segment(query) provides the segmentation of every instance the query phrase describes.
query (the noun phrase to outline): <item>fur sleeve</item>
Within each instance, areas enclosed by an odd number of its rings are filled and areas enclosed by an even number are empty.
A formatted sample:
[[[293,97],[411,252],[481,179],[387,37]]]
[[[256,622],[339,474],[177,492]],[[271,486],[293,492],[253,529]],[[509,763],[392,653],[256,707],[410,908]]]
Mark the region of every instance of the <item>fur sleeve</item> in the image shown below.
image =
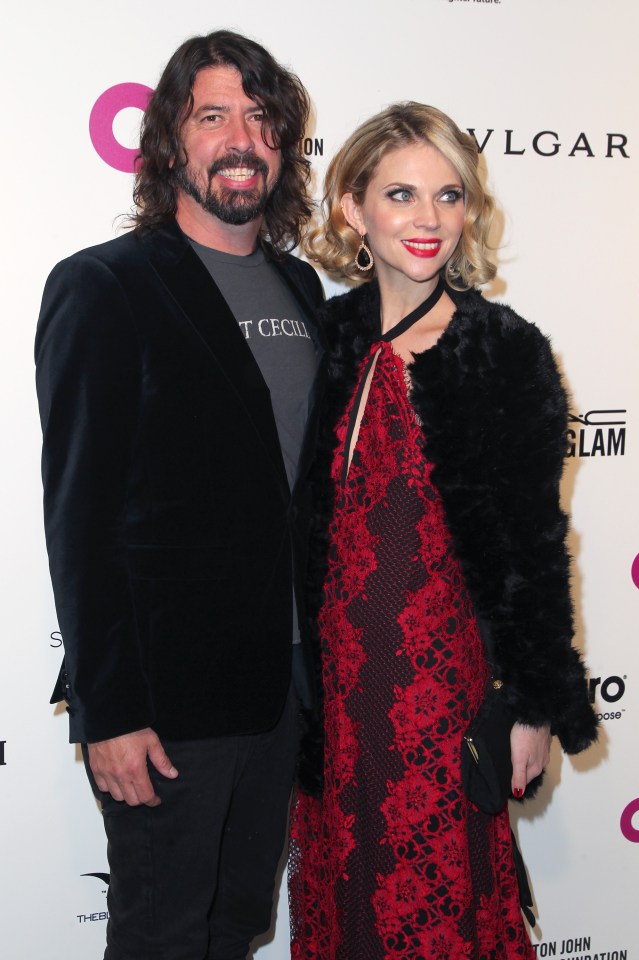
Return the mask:
[[[507,307],[487,303],[474,294],[460,311],[435,350],[417,357],[413,368],[413,400],[424,423],[426,453],[434,463],[433,478],[440,490],[452,532],[479,615],[490,624],[496,658],[517,720],[537,727],[549,722],[567,752],[580,752],[596,737],[596,720],[588,699],[583,665],[571,642],[573,629],[569,582],[569,560],[565,546],[567,522],[559,504],[559,485],[566,448],[567,405],[564,390],[547,340],[535,326],[522,320]]]

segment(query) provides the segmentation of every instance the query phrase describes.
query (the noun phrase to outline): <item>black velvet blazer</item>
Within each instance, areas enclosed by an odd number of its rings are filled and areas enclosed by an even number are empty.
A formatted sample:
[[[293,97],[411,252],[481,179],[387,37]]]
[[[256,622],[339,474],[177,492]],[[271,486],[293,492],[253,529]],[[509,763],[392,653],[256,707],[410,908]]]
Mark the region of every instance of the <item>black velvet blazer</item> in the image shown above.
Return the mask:
[[[424,454],[433,464],[432,478],[442,497],[445,514],[483,632],[489,633],[496,667],[502,677],[516,720],[536,727],[549,723],[567,752],[579,752],[596,739],[596,719],[588,699],[583,665],[571,642],[573,631],[567,551],[565,547],[566,519],[559,506],[559,485],[566,448],[567,409],[565,396],[548,342],[541,332],[506,306],[487,301],[477,292],[448,291],[458,308],[436,346],[417,356],[410,368],[412,383],[411,400],[423,424]],[[380,334],[379,290],[375,281],[329,301],[319,312],[328,342],[318,449],[310,475],[315,514],[309,597],[311,611],[318,610],[326,567],[327,533],[334,503],[330,467],[336,442],[334,430],[356,386],[361,361]],[[316,639],[316,663],[321,659]]]
[[[300,511],[291,501],[268,389],[248,345],[219,290],[175,223],[144,234],[133,233],[78,253],[57,265],[46,284],[36,340],[37,385],[44,439],[43,460],[45,527],[56,604],[66,655],[54,698],[68,700],[71,740],[93,742],[149,726],[169,740],[265,731],[278,720],[290,680],[293,554],[306,537],[292,530],[291,513]],[[306,264],[290,256],[275,264],[296,297],[309,324],[323,293],[316,273]]]

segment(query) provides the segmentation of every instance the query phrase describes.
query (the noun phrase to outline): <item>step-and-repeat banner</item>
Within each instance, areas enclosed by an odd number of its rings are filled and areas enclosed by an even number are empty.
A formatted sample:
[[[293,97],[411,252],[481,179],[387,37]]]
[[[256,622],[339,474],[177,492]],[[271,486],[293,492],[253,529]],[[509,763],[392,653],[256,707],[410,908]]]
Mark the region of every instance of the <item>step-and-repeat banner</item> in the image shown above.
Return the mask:
[[[474,134],[481,150],[487,180],[499,202],[499,277],[487,293],[508,302],[550,334],[571,394],[571,423],[563,496],[574,518],[571,540],[579,644],[588,660],[590,696],[602,721],[599,745],[574,759],[554,748],[545,786],[537,800],[513,812],[513,820],[530,873],[540,923],[532,935],[537,957],[639,959],[636,895],[639,878],[639,778],[637,774],[639,567],[637,490],[639,433],[637,266],[639,144],[636,101],[637,4],[632,0],[374,0],[363,3],[246,0],[230,7],[203,2],[27,0],[5,9],[1,43],[3,153],[2,320],[3,451],[2,484],[2,635],[0,654],[0,950],[6,959],[92,960],[103,956],[108,874],[101,820],[75,748],[67,743],[67,716],[47,702],[62,656],[42,534],[39,458],[40,433],[33,383],[32,342],[43,282],[54,263],[71,252],[114,236],[131,204],[131,165],[142,108],[168,57],[187,36],[226,26],[256,38],[299,74],[313,98],[314,115],[303,146],[314,167],[318,192],[329,159],[357,123],[394,100],[413,99],[437,105]],[[256,950],[259,960],[288,958],[286,893],[281,886],[272,930]]]

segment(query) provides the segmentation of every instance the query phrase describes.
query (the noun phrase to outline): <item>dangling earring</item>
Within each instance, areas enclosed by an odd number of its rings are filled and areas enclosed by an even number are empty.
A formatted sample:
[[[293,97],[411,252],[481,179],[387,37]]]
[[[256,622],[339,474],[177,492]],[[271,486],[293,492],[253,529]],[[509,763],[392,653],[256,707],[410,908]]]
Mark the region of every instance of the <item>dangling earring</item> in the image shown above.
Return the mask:
[[[355,257],[355,264],[358,270],[362,272],[366,272],[372,269],[374,265],[374,260],[372,252],[365,241],[365,234],[360,236],[361,243]]]

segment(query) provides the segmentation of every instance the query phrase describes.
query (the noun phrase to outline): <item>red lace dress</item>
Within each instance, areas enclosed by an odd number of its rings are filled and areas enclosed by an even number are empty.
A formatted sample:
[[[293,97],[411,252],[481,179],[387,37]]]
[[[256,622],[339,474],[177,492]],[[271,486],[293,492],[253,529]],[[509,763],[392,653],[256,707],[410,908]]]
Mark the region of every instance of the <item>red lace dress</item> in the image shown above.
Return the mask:
[[[350,468],[345,472],[345,457],[355,397],[337,427],[339,443],[331,472],[337,491],[323,604],[319,624],[322,641],[326,744],[324,797],[319,801],[299,793],[293,806],[289,876],[293,960],[530,960],[534,957],[520,913],[507,807],[496,818],[478,812],[465,798],[460,783],[460,741],[463,730],[482,698],[488,671],[472,608],[444,521],[441,501],[429,478],[430,469],[420,448],[421,431],[407,397],[403,363],[387,343],[377,342],[361,367],[363,377],[373,356],[379,352]]]

